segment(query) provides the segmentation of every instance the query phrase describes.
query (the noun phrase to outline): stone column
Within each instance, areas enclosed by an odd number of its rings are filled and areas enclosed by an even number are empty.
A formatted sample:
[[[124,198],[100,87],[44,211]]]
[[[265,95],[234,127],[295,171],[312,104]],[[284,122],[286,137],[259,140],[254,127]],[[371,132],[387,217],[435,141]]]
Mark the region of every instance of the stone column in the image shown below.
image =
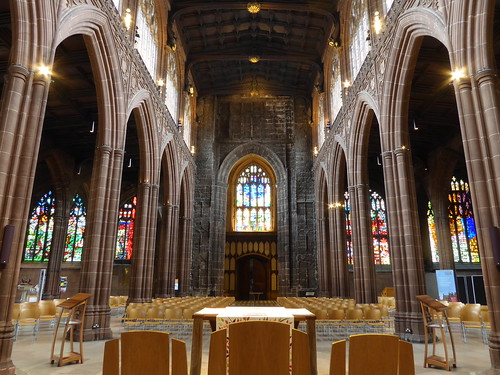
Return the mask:
[[[349,194],[351,206],[352,234],[354,270],[354,296],[357,303],[372,303],[376,302],[376,285],[372,235],[371,228],[371,220],[370,199],[368,186],[363,183],[358,185],[349,187]]]
[[[85,239],[82,258],[80,281],[80,292],[91,293],[85,321],[84,334],[84,340],[108,339],[112,337],[110,326],[110,312],[109,301],[114,258],[115,253],[121,179],[124,153],[122,149],[116,149],[107,145],[101,145],[96,150],[94,160],[90,190]]]
[[[317,212],[318,217],[316,221],[317,229],[317,257],[318,279],[318,295],[324,297],[330,297],[331,295],[329,288],[331,282],[331,278],[329,275],[329,269],[331,265],[329,254],[330,250],[329,248],[330,242],[328,239],[328,219],[323,216],[323,205],[321,204]]]
[[[159,298],[172,297],[174,294],[175,270],[174,263],[176,247],[173,245],[177,243],[178,219],[178,206],[168,203],[163,206],[163,212],[161,226],[161,241],[158,247],[159,254],[158,258],[157,277],[157,284],[156,297]]]
[[[178,271],[177,275],[179,280],[179,295],[184,296],[188,295],[190,290],[191,269],[192,239],[192,217],[182,217],[180,220],[179,246],[178,267]]]
[[[491,332],[489,338],[489,346],[492,368],[500,369],[500,275],[499,268],[496,264],[494,254],[498,249],[497,241],[494,234],[500,226],[500,150],[498,141],[500,136],[499,85],[496,69],[483,68],[472,77],[473,81],[466,79],[454,82],[463,140],[470,186],[472,195],[484,283],[491,323]]]
[[[0,181],[0,242],[3,243],[4,229],[6,225],[13,225],[14,233],[10,255],[7,263],[0,266],[0,374],[14,374],[15,368],[11,358],[14,328],[11,323],[11,313],[15,299],[20,266],[24,249],[26,229],[35,172],[48,90],[48,84],[50,77],[34,73],[24,66],[13,64],[8,67],[5,80],[0,110]]]
[[[68,204],[68,198],[64,191],[59,191],[56,196],[59,198],[56,205],[54,219],[54,223],[49,260],[47,265],[46,280],[42,296],[42,299],[47,300],[58,298],[60,298],[60,273],[63,260],[66,241],[66,237],[68,228],[69,212],[70,208]]]
[[[347,251],[345,215],[345,209],[343,205],[330,210],[330,226],[329,230],[331,234],[330,238],[331,257],[331,268],[332,272],[331,279],[331,284],[330,288],[332,297],[340,297],[345,298],[349,297],[348,278]]]
[[[158,194],[158,187],[149,183],[149,181],[144,181],[139,184],[137,202],[138,200],[136,219],[135,219],[132,262],[132,270],[129,289],[129,302],[135,302],[142,303],[151,301],[153,290],[154,258],[155,243],[154,232],[156,225]]]
[[[388,229],[391,252],[392,268],[396,300],[396,307],[395,324],[396,334],[404,334],[407,329],[412,330],[412,341],[423,341],[423,323],[421,309],[415,296],[425,294],[423,260],[414,179],[411,156],[407,148],[402,147],[392,151],[382,152],[387,202]]]

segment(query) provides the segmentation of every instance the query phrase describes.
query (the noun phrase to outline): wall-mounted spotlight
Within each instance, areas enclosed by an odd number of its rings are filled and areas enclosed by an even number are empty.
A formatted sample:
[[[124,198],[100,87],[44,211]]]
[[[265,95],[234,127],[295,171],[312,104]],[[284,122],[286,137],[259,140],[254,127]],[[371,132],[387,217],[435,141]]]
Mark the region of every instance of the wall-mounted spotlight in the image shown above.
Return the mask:
[[[124,17],[124,24],[127,30],[130,30],[132,23],[132,17],[130,8],[127,8]]]

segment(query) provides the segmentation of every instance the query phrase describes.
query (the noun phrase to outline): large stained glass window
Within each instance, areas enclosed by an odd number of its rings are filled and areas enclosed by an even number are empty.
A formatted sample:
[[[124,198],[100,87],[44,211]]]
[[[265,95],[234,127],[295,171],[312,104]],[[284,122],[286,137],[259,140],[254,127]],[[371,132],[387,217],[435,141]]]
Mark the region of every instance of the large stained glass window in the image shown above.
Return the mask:
[[[52,191],[48,191],[37,203],[31,214],[31,216],[28,227],[27,240],[26,246],[23,258],[24,261],[30,261],[35,262],[44,261],[48,261],[49,257],[53,230],[54,225],[55,199],[52,194]]]
[[[472,202],[468,183],[462,180],[458,181],[454,176],[451,183],[451,190],[449,196],[449,209],[450,227],[452,239],[452,244],[455,262],[472,263],[479,263],[479,254],[476,230],[472,207]]]
[[[351,212],[349,194],[348,192],[345,192],[344,197],[345,197],[344,204],[345,214],[346,230],[347,252],[347,258],[348,264],[352,264],[354,263],[352,243],[352,231]]]
[[[235,219],[235,230],[247,232],[256,231],[272,231],[273,227],[271,207],[272,201],[272,191],[270,179],[266,172],[262,168],[256,164],[252,164],[243,170],[236,182],[235,196],[236,200]]]
[[[371,212],[372,244],[373,242],[374,262],[376,264],[386,265],[390,264],[390,255],[389,251],[385,203],[383,198],[377,192],[372,192],[370,196]],[[354,262],[352,243],[352,234],[351,211],[349,194],[346,191],[345,196],[346,231],[347,245],[347,256],[348,264],[353,264]]]
[[[468,183],[462,180],[458,180],[453,176],[451,183],[451,188],[448,197],[449,200],[448,213],[453,254],[455,262],[460,263],[479,263],[480,261],[477,236],[469,187]],[[439,262],[439,255],[436,237],[435,217],[432,211],[428,213],[428,224],[431,243],[432,262]]]
[[[371,208],[372,236],[373,240],[374,258],[375,264],[390,264],[390,258],[388,242],[385,201],[378,193],[374,192],[370,196]]]
[[[136,212],[137,197],[133,197],[130,201],[126,203],[120,208],[119,213],[117,240],[115,256],[115,260],[130,260],[132,256],[132,251],[134,231]]]
[[[81,261],[83,245],[83,238],[86,222],[86,209],[80,196],[77,193],[73,199],[73,203],[69,217],[68,228],[63,261],[68,262],[77,262]]]

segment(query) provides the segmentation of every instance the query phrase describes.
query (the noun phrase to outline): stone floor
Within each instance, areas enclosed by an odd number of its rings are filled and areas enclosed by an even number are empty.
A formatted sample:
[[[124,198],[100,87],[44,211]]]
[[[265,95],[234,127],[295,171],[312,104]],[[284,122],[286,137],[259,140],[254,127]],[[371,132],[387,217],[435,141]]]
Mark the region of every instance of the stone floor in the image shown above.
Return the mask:
[[[104,341],[84,342],[84,364],[68,364],[60,368],[49,363],[52,339],[52,332],[50,328],[40,328],[36,341],[30,332],[21,332],[13,348],[13,360],[16,366],[18,375],[74,374],[87,375],[101,374]],[[466,344],[463,341],[461,335],[457,332],[455,339],[457,355],[457,368],[451,370],[453,374],[473,375],[485,374],[490,367],[488,348],[482,342],[480,333],[472,333]],[[323,335],[319,335],[317,344],[318,354],[318,375],[328,375],[331,340]],[[439,369],[423,368],[423,358],[424,344],[414,344],[414,353],[416,374],[446,374],[445,370]],[[204,345],[203,368],[202,374],[206,374],[206,365],[208,349],[208,337],[210,330],[207,324],[204,336]],[[118,315],[112,318],[113,333],[118,337],[122,329]],[[183,339],[190,345],[189,328],[180,333],[174,335]],[[488,372],[488,374],[497,374],[500,372]],[[60,346],[58,341],[56,349]]]

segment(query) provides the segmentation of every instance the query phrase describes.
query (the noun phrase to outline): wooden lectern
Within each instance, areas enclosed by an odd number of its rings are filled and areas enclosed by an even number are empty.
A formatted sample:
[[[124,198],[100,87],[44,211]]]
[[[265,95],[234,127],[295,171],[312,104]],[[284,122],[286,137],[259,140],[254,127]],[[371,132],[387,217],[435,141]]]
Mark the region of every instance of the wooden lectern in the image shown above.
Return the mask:
[[[57,359],[59,367],[66,363],[73,362],[78,362],[83,363],[83,328],[87,301],[91,294],[83,293],[79,293],[57,305],[60,309],[60,311],[54,333],[51,354],[51,363],[52,365]],[[68,312],[63,333],[60,352],[59,356],[54,355],[55,344],[56,344],[58,330],[60,325],[62,316],[65,311]],[[79,352],[74,352],[74,332],[77,327],[79,327],[79,338],[80,348]],[[64,353],[65,342],[68,335],[69,331],[70,349],[70,353]]]
[[[452,333],[446,311],[449,307],[427,295],[420,295],[415,297],[420,301],[423,316],[425,341],[424,360],[424,367],[431,365],[441,367],[449,371],[451,370],[451,366],[456,367],[456,356],[454,343]],[[444,357],[436,355],[436,343],[437,345],[436,332],[438,328],[440,332],[440,337],[444,347]],[[431,333],[433,346],[432,355],[428,356],[428,336],[429,332]],[[446,336],[446,330],[448,331],[453,354],[450,358],[448,351]]]

